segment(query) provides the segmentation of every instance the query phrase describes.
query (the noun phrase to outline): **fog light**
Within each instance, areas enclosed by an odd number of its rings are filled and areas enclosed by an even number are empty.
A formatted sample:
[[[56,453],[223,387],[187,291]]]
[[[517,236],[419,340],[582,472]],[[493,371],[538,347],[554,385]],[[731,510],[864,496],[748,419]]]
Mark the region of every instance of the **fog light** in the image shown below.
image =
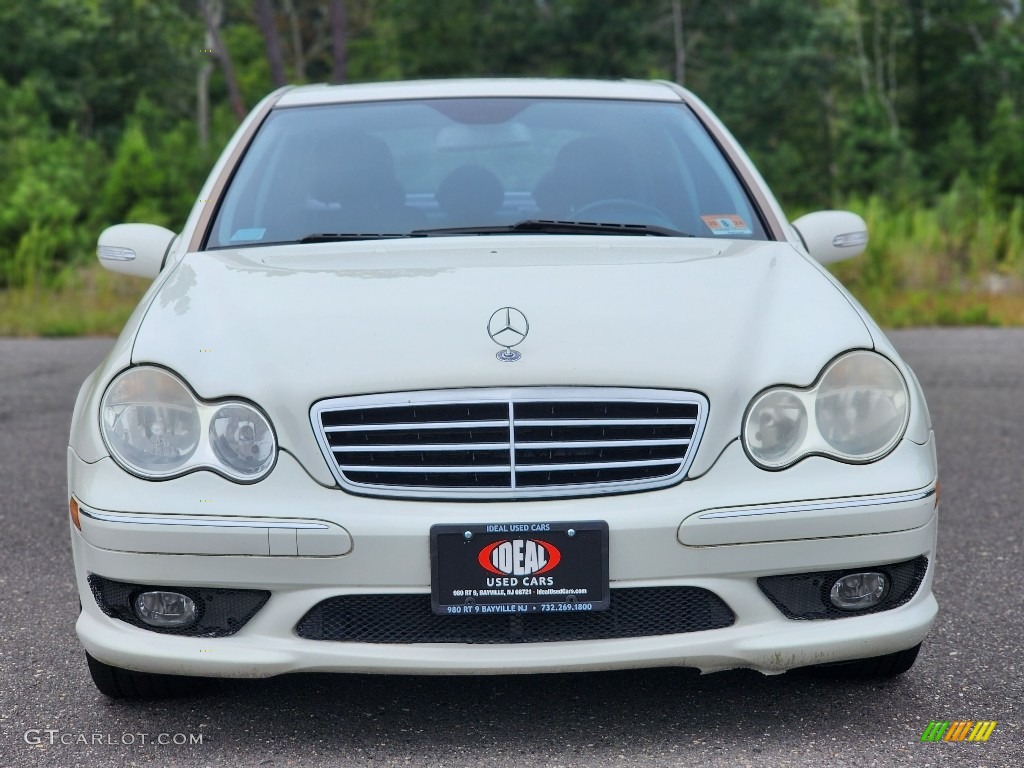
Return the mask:
[[[884,574],[876,572],[863,572],[843,576],[836,581],[830,590],[830,600],[834,606],[843,610],[861,610],[877,606],[887,594],[889,589],[889,582]]]
[[[147,591],[136,596],[133,602],[136,615],[146,624],[156,627],[185,627],[197,621],[197,611],[195,603],[192,599],[181,593],[166,591]]]

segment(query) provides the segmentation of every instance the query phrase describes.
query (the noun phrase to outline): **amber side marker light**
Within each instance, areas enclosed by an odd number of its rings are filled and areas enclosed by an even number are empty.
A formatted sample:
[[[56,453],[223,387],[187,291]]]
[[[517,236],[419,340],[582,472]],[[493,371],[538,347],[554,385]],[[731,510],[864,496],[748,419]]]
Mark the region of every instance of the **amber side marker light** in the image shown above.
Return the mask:
[[[81,526],[79,514],[79,507],[78,503],[74,497],[69,499],[69,510],[72,521],[77,529],[81,532]]]

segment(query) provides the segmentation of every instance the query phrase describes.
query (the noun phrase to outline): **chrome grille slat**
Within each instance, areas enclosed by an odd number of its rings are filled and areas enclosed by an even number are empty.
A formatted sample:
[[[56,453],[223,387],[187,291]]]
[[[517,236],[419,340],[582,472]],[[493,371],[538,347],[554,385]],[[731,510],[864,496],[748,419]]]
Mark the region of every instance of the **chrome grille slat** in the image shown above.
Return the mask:
[[[378,444],[343,446],[332,446],[332,451],[336,453],[353,452],[373,452],[377,453],[398,452],[420,452],[443,451],[477,451],[510,450],[512,444],[506,443],[481,443],[477,444],[467,443],[408,445],[382,445]],[[531,448],[540,444],[530,444]]]
[[[475,465],[453,466],[439,466],[419,465],[414,467],[406,466],[392,466],[376,465],[338,465],[342,471],[361,472],[408,473],[461,473],[470,474],[479,473],[504,472],[508,473],[511,469],[510,465]]]
[[[420,498],[526,499],[581,496],[656,489],[680,482],[691,464],[707,419],[707,400],[696,393],[639,388],[530,388],[448,390],[336,398],[317,403],[311,411],[311,421],[322,450],[342,488],[360,494]]]
[[[677,459],[661,459],[661,460],[589,462],[554,464],[528,464],[518,463],[517,472],[542,471],[567,471],[587,469],[611,469],[637,467],[678,465],[681,461]]]
[[[391,423],[331,426],[323,428],[325,432],[399,431],[410,431],[432,429],[459,429],[496,427],[503,428],[508,426],[507,420],[491,420],[487,421],[464,421],[409,423]]]
[[[510,448],[510,491],[514,492],[517,486],[516,461],[516,452],[514,448],[516,440],[515,431],[514,401],[510,400],[508,404],[508,416]]]
[[[696,425],[696,419],[605,419],[601,420],[581,419],[529,419],[517,418],[515,422],[516,426],[528,427],[569,426],[575,427],[584,426],[651,426],[674,425]]]
[[[549,442],[537,442],[522,440],[517,441],[517,449],[537,449],[560,448],[564,449],[606,447],[632,447],[688,445],[692,442],[688,439],[664,439],[638,440],[625,439],[621,440],[583,441]]]

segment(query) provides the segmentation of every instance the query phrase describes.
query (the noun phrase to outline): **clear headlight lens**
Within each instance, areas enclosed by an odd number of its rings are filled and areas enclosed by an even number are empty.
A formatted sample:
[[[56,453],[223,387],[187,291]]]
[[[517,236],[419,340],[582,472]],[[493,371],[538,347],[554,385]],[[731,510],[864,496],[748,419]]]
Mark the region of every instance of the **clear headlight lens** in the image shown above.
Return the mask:
[[[268,468],[274,457],[274,436],[268,421],[256,409],[244,404],[230,404],[219,408],[211,419],[209,430],[210,442],[214,452],[220,461],[247,476],[258,476]]]
[[[743,430],[744,445],[753,460],[764,468],[781,469],[809,455],[824,455],[842,460],[860,463],[877,460],[893,449],[905,432],[909,415],[908,405],[909,393],[903,377],[891,361],[873,352],[855,351],[837,358],[825,368],[815,384],[808,388],[776,387],[761,393],[748,408]]]
[[[146,367],[131,370],[115,379],[104,396],[101,411],[104,437],[115,458],[143,474],[167,474],[183,466],[193,455],[200,441],[200,420],[195,399],[181,381],[162,369]]]
[[[800,398],[786,390],[773,390],[762,395],[751,410],[748,417],[746,431],[749,451],[760,461],[771,464],[785,461],[803,442],[806,435],[808,423],[807,412]]]
[[[127,370],[114,379],[101,400],[100,411],[101,432],[113,458],[127,471],[147,478],[160,479],[173,477],[198,468],[210,469],[235,480],[250,481],[259,479],[270,470],[276,457],[276,440],[270,423],[260,411],[248,403],[236,401],[211,404],[199,400],[179,377],[164,369],[151,366],[141,366]]]
[[[892,363],[877,354],[860,352],[848,355],[838,360],[827,370],[818,387],[815,409],[818,428],[822,436],[837,453],[851,457],[872,456],[885,450],[902,434],[902,428],[907,416],[907,388],[901,375]]]

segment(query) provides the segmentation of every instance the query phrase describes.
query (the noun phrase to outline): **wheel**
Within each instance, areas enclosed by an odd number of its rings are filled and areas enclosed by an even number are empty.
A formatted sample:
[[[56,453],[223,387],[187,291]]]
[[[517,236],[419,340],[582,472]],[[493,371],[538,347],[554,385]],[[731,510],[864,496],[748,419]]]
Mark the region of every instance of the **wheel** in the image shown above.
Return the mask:
[[[914,665],[921,647],[921,643],[911,648],[882,656],[824,665],[807,668],[814,676],[833,679],[862,680],[891,678],[907,672]]]
[[[659,209],[651,205],[634,200],[622,198],[608,198],[594,201],[579,208],[573,215],[577,221],[588,221],[585,217],[612,218],[616,223],[631,224],[645,224],[676,229],[676,225]]]
[[[113,699],[157,699],[184,696],[197,693],[206,688],[209,680],[204,678],[157,674],[132,671],[106,664],[86,653],[88,667],[94,684],[101,693]]]

